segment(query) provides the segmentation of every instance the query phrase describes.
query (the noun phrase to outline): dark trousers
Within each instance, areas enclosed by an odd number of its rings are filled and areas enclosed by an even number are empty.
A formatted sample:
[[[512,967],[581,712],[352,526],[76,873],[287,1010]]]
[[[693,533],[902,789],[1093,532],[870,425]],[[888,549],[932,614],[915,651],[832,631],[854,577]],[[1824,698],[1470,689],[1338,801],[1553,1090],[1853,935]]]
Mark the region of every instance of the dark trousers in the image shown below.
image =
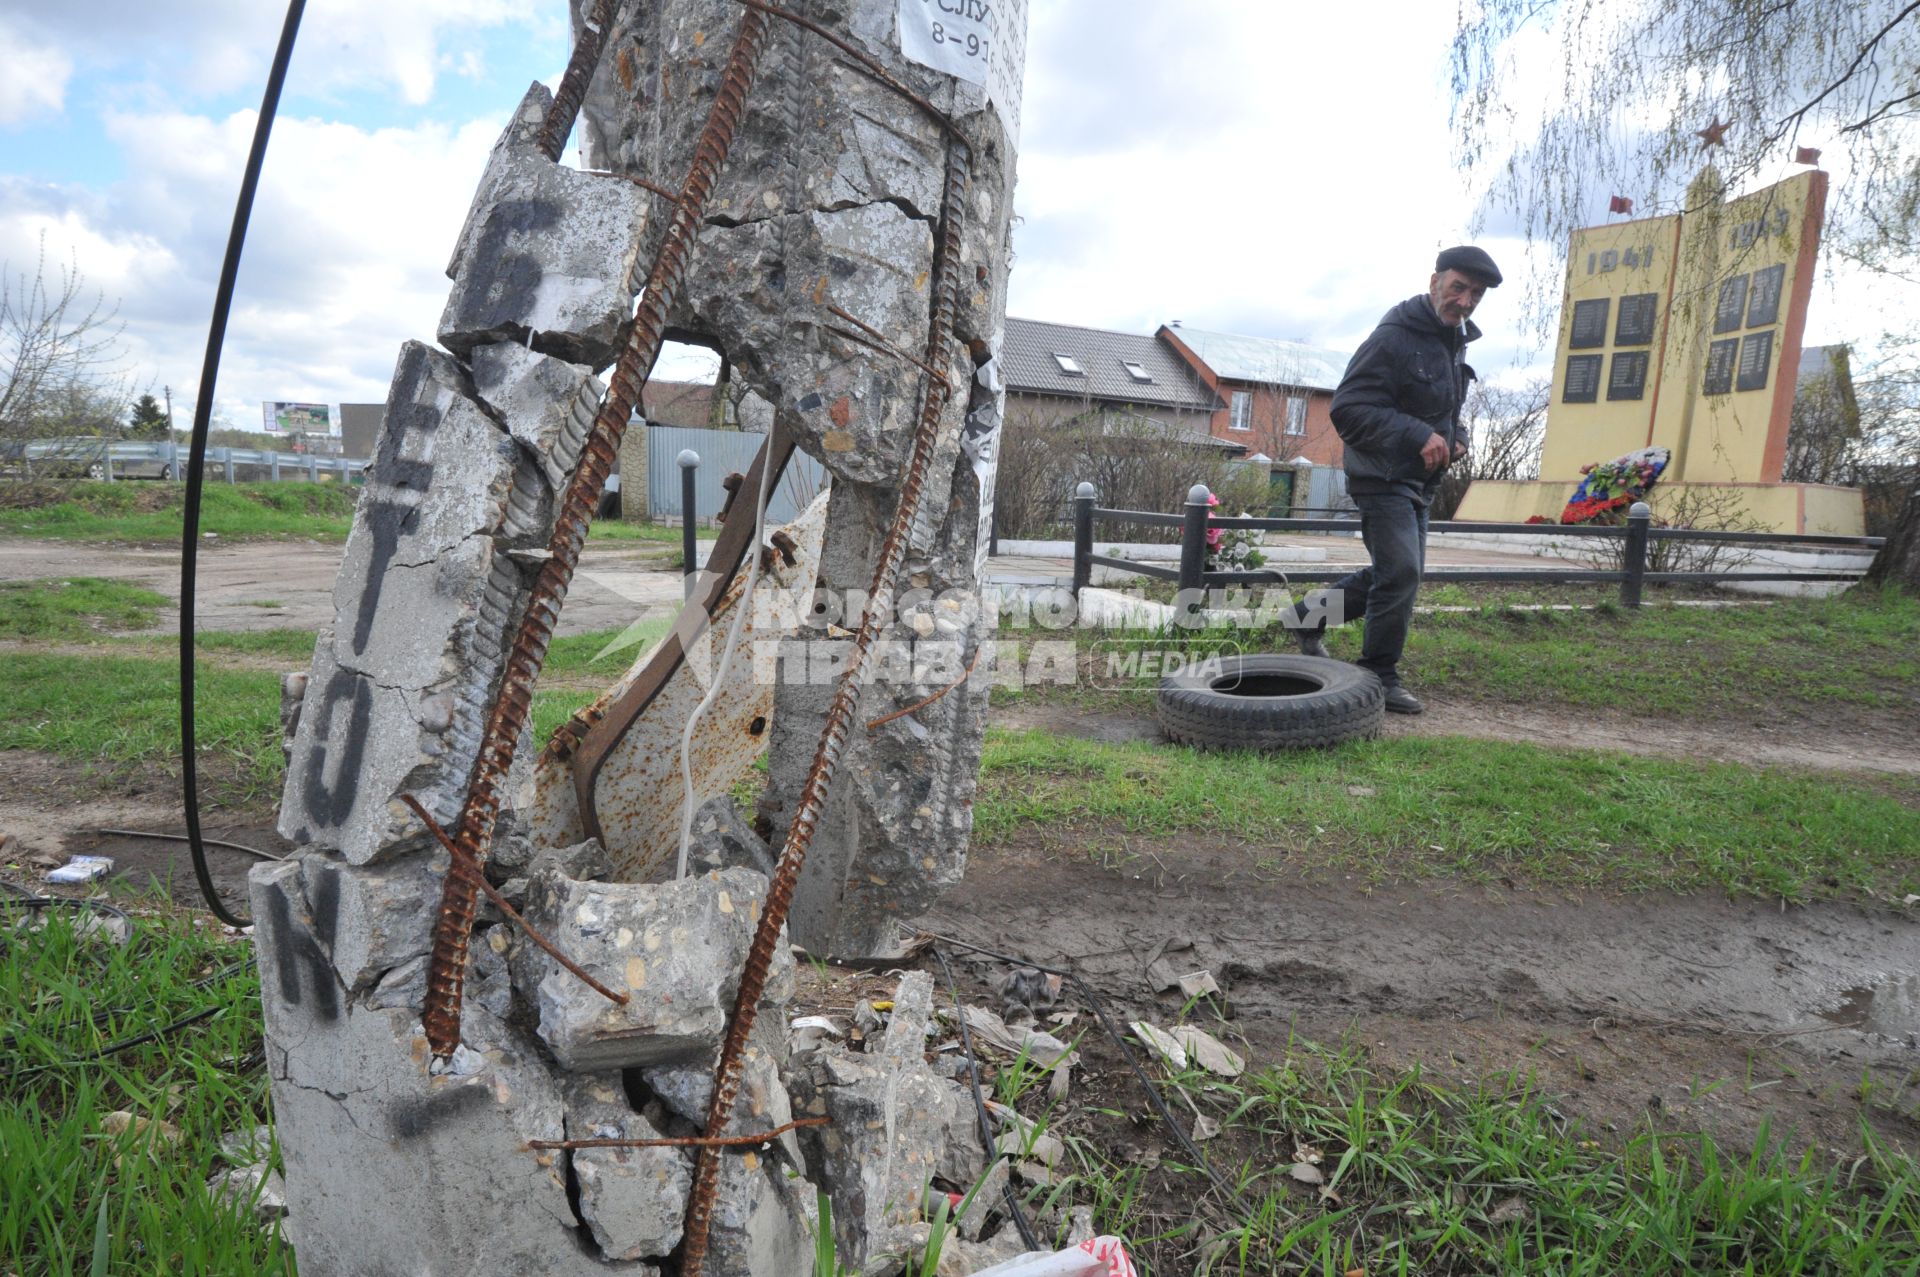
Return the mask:
[[[1397,667],[1405,644],[1424,567],[1428,520],[1427,506],[1408,497],[1391,494],[1355,494],[1351,497],[1360,511],[1362,538],[1373,562],[1329,585],[1329,592],[1343,595],[1344,610],[1339,614],[1344,621],[1364,616],[1366,623],[1361,657],[1357,663],[1390,685],[1398,683]]]

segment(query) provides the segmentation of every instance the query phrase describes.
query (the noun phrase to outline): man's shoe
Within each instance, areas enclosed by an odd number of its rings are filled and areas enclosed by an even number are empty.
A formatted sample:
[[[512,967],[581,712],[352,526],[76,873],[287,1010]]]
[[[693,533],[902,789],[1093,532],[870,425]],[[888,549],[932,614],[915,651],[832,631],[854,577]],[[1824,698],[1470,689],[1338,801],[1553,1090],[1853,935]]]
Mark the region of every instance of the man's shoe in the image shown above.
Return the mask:
[[[1424,705],[1418,698],[1403,686],[1396,683],[1385,685],[1384,706],[1387,712],[1410,715],[1423,713]]]
[[[1324,630],[1319,628],[1299,627],[1292,632],[1303,654],[1310,657],[1329,658],[1329,653],[1324,642]]]

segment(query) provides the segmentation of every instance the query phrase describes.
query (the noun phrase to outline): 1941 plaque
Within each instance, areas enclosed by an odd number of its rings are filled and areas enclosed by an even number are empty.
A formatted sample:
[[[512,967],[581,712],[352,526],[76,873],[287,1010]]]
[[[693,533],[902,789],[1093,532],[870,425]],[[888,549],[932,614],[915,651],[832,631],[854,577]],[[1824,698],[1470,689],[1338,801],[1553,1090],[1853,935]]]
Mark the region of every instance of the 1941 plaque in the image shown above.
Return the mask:
[[[1580,300],[1575,303],[1569,345],[1572,350],[1605,346],[1611,298]]]
[[[1736,331],[1742,327],[1746,304],[1749,276],[1743,274],[1722,282],[1718,298],[1713,329],[1715,333]]]
[[[1643,396],[1647,378],[1649,355],[1646,351],[1617,352],[1612,356],[1607,393],[1607,400],[1640,400]]]
[[[1753,273],[1746,317],[1747,327],[1759,327],[1771,325],[1777,322],[1786,266],[1782,264],[1776,264]]]
[[[1603,355],[1573,355],[1568,358],[1562,396],[1562,403],[1593,403],[1597,401],[1602,372]]]
[[[1658,312],[1658,293],[1645,293],[1621,297],[1614,338],[1615,346],[1650,345],[1653,341]]]
[[[1739,391],[1759,390],[1766,388],[1774,333],[1771,329],[1745,335],[1741,342],[1734,388]]]
[[[1708,395],[1720,395],[1730,393],[1733,386],[1734,368],[1740,339],[1732,338],[1711,343],[1707,356],[1703,392]]]

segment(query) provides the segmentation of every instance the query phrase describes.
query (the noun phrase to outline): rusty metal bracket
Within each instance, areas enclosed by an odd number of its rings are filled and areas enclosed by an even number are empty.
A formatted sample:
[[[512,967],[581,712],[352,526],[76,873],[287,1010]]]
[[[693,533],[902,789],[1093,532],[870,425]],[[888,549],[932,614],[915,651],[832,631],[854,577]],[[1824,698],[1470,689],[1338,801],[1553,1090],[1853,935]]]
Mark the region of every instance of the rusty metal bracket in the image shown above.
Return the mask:
[[[609,703],[595,721],[574,732],[569,760],[583,829],[587,836],[605,839],[595,804],[598,779],[607,759],[685,661],[689,627],[675,626],[646,666],[620,697]],[[686,606],[701,608],[708,621],[725,599],[745,561],[754,535],[754,519],[726,522],[707,559],[709,576],[705,592]],[[796,447],[792,433],[777,422],[748,471],[743,488],[759,492],[763,467],[773,467],[765,482],[770,492],[777,485]]]
[[[743,17],[671,219],[647,279],[627,344],[615,366],[607,393],[563,497],[548,548],[506,658],[502,684],[488,717],[454,839],[467,856],[455,858],[444,885],[429,958],[423,1028],[434,1057],[448,1059],[458,1045],[467,950],[484,875],[482,870],[520,736],[531,716],[533,691],[591,522],[640,391],[660,349],[669,310],[683,289],[689,254],[709,195],[733,141],[770,31],[765,16],[750,8]]]

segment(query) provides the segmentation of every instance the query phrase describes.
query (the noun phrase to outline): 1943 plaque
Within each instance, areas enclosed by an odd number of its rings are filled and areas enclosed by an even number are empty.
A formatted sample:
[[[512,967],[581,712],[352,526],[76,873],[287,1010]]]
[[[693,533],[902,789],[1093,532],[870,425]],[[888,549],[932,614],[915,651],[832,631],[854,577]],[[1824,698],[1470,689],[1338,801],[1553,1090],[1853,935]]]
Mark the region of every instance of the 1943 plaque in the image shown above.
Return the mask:
[[[1733,386],[1734,367],[1740,339],[1731,338],[1711,343],[1707,357],[1703,388],[1703,394],[1718,395],[1730,393]]]
[[[1770,329],[1745,335],[1741,342],[1734,389],[1741,391],[1765,389],[1767,383],[1774,332]]]
[[[1743,274],[1724,281],[1721,286],[1718,298],[1713,329],[1715,333],[1736,331],[1742,327],[1746,304],[1749,276]]]
[[[1747,327],[1759,327],[1771,325],[1777,321],[1786,266],[1782,264],[1776,264],[1753,273],[1746,317]]]

